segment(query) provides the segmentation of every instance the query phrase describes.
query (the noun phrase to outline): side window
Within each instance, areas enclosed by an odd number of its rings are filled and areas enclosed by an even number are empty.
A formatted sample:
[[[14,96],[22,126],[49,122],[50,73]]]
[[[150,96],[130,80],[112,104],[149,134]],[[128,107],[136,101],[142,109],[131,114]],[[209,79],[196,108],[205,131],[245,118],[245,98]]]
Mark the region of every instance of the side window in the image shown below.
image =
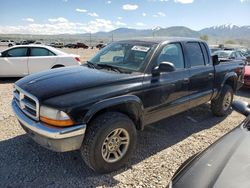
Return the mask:
[[[235,59],[236,57],[236,56],[235,52],[233,52],[230,57],[230,58]]]
[[[44,48],[31,48],[30,56],[55,56],[53,55],[55,54],[50,51]]]
[[[202,50],[204,55],[205,63],[208,64],[209,64],[209,57],[207,51],[207,49],[204,43],[200,43],[201,45]]]
[[[205,63],[202,51],[200,46],[198,42],[188,42],[186,45],[187,53],[191,67],[200,66],[205,65]]]
[[[23,57],[27,56],[27,48],[13,48],[15,49],[11,49],[7,51],[3,52],[3,57]]]
[[[242,57],[241,53],[237,51],[236,54],[237,57],[240,58]]]
[[[169,44],[164,47],[159,55],[157,60],[157,64],[160,64],[162,62],[170,62],[174,64],[177,69],[180,68],[184,68],[184,61],[182,49],[181,45],[178,43],[172,43],[174,44]]]

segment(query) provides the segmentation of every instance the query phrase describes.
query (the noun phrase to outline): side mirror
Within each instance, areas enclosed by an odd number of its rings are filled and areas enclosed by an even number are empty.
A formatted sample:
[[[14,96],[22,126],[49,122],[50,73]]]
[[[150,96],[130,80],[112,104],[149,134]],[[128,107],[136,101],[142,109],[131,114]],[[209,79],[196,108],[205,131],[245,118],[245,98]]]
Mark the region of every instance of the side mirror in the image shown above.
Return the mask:
[[[160,66],[155,67],[152,72],[154,74],[158,74],[162,72],[172,72],[176,70],[176,69],[173,63],[169,62],[162,62],[158,65]]]
[[[123,59],[125,59],[121,56],[114,56],[113,58],[113,62],[117,62],[118,63],[123,62]]]
[[[213,55],[212,58],[213,64],[214,66],[220,64],[220,62],[218,56],[219,55]]]
[[[250,111],[249,104],[247,102],[237,101],[233,101],[232,106],[234,110],[246,116],[250,115]]]

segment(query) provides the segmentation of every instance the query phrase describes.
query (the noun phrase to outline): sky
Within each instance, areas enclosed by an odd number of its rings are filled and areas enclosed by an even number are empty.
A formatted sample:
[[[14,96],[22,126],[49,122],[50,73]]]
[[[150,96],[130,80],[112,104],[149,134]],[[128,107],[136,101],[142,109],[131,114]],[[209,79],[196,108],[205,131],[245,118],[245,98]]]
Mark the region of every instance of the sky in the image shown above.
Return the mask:
[[[93,33],[101,31],[110,31],[122,27],[141,29],[152,29],[158,27],[185,26],[195,30],[199,30],[208,27],[226,24],[233,24],[241,26],[246,25],[250,25],[250,0],[118,0],[31,0],[0,0],[0,34],[59,34],[68,33],[72,34],[79,33]]]

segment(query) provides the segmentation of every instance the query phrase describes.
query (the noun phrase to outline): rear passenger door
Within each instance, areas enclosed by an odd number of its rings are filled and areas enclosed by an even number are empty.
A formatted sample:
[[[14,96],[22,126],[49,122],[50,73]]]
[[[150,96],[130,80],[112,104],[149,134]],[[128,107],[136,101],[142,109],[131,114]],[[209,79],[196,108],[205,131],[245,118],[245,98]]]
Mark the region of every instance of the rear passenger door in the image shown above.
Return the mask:
[[[57,60],[57,56],[52,52],[49,50],[45,48],[39,47],[31,47],[30,49],[28,61],[29,74],[35,73],[41,71],[51,69],[54,64],[55,64]]]
[[[187,59],[189,68],[189,90],[190,100],[189,107],[191,108],[199,105],[209,101],[211,98],[213,93],[214,73],[214,67],[212,64],[211,59],[207,51],[208,49],[206,45],[204,43],[200,42],[187,42],[185,45],[185,50],[187,55]]]

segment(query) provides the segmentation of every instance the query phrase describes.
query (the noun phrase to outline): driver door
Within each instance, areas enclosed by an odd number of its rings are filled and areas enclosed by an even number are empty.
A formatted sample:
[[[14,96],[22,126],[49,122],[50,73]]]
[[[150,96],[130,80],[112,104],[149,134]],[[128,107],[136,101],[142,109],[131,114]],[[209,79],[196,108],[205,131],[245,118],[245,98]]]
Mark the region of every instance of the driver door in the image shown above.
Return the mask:
[[[153,74],[146,76],[144,82],[145,94],[143,98],[143,102],[146,113],[145,118],[145,123],[148,124],[158,121],[162,119],[173,115],[185,110],[188,108],[189,96],[188,85],[189,87],[189,72],[186,68],[182,47],[181,43],[172,43],[164,46],[155,61],[155,66],[159,65],[162,62],[170,62],[175,66],[176,70],[172,72],[163,72],[158,75]]]
[[[2,56],[0,58],[0,76],[5,77],[22,77],[28,75],[28,65],[27,67],[28,59],[27,55],[28,49],[29,48],[23,47],[16,47],[18,48],[13,48],[9,50],[2,52]]]

